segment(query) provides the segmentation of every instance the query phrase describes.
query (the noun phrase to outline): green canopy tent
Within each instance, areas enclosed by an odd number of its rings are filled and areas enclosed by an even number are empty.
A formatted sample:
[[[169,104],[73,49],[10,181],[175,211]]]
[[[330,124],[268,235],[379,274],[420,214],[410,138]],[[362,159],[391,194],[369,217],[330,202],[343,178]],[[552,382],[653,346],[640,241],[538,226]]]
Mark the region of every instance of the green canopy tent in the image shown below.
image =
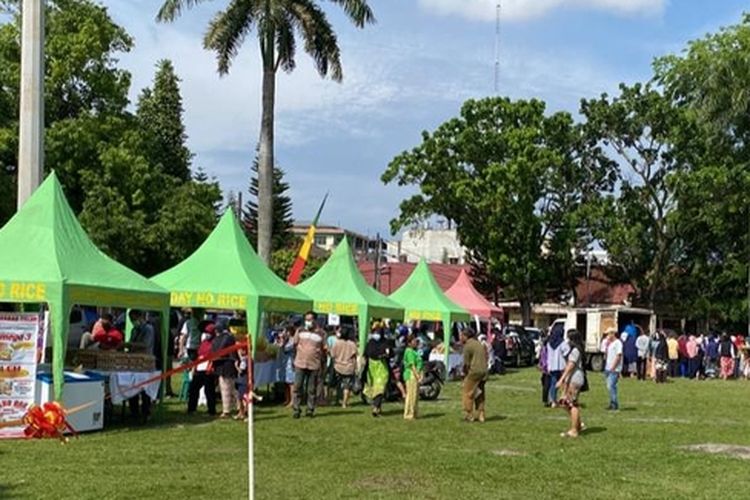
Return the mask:
[[[163,359],[166,359],[169,319],[169,293],[147,279],[105,255],[91,242],[70,208],[56,174],[52,172],[9,222],[0,231],[0,302],[48,304],[50,311],[53,351],[52,361],[55,399],[61,400],[64,380],[63,374],[69,326],[69,315],[73,304],[93,306],[130,308],[161,312]]]
[[[401,305],[405,310],[405,321],[434,321],[443,323],[446,364],[448,358],[452,323],[458,321],[468,321],[471,317],[466,310],[449,299],[437,283],[426,262],[422,258],[406,282],[402,284],[400,288],[391,294],[390,298]]]
[[[313,308],[314,312],[358,317],[360,343],[359,347],[362,352],[367,339],[369,322],[374,318],[402,319],[404,315],[404,308],[370,286],[360,272],[354,260],[348,239],[344,238],[326,263],[311,277],[296,287],[311,297],[314,302]]]
[[[265,265],[251,247],[232,210],[227,210],[214,230],[197,250],[180,264],[152,278],[153,281],[171,292],[171,306],[176,307],[189,307],[246,311],[248,331],[254,344],[261,325],[262,313],[267,311],[286,312],[304,312],[312,308],[312,301],[305,295],[287,284]]]

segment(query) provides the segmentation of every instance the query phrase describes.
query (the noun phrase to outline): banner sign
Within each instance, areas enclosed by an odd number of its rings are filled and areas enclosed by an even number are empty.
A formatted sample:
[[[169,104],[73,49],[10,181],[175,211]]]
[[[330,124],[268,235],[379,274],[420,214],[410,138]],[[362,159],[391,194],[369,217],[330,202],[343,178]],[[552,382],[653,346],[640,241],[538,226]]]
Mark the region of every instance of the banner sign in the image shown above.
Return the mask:
[[[328,325],[331,326],[340,326],[341,322],[340,320],[340,316],[337,314],[328,314]]]
[[[314,310],[317,312],[327,314],[334,314],[342,316],[357,316],[359,313],[359,308],[358,304],[354,303],[328,302],[320,302],[316,301],[314,304]]]
[[[201,292],[177,291],[171,293],[171,305],[174,307],[197,307],[208,308],[231,309],[247,309],[247,295],[224,293]]]
[[[440,311],[429,311],[411,310],[407,310],[405,316],[405,320],[424,321],[442,321],[443,317]]]
[[[36,313],[0,313],[0,422],[17,420],[23,418],[29,408],[35,401],[36,379],[37,365],[41,355],[40,351],[39,332],[43,317]],[[16,427],[0,428],[0,438],[15,438],[24,437],[24,426]]]
[[[0,281],[0,301],[19,302],[45,302],[47,299],[47,291],[45,283],[27,282],[10,282]]]

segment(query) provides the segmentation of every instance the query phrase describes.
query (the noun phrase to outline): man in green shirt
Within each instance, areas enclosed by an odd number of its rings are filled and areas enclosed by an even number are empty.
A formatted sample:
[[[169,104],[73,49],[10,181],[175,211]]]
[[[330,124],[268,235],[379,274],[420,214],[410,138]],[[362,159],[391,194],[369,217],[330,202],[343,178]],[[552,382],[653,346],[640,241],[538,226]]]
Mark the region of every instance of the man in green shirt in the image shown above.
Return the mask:
[[[404,413],[404,419],[409,420],[414,420],[417,416],[417,402],[419,398],[419,383],[421,379],[423,366],[423,361],[416,349],[418,345],[418,338],[414,335],[410,335],[407,341],[407,347],[404,353],[403,360],[403,376],[406,387],[406,393]]]
[[[463,352],[463,363],[464,377],[462,393],[464,420],[472,423],[476,419],[480,422],[485,422],[485,385],[488,375],[488,365],[486,348],[475,338],[475,332],[470,329],[464,329],[461,333],[461,341],[464,345]]]

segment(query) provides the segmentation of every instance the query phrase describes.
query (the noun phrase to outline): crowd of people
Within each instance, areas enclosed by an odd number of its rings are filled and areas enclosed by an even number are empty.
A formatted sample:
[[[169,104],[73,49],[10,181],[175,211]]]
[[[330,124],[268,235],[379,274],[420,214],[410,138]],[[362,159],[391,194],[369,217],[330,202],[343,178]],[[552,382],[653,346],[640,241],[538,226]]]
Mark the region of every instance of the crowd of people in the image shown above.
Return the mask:
[[[412,420],[419,416],[420,385],[425,376],[431,354],[441,356],[446,349],[462,353],[462,398],[463,418],[468,422],[485,422],[485,384],[490,373],[504,373],[505,340],[500,329],[491,327],[489,335],[476,333],[468,328],[456,332],[450,347],[442,346],[442,332],[430,334],[424,326],[415,329],[405,325],[393,328],[382,322],[373,322],[361,357],[355,333],[341,326],[322,328],[315,313],[307,312],[299,323],[286,323],[261,340],[274,346],[277,386],[294,419],[314,417],[318,406],[335,404],[347,409],[356,394],[369,403],[372,416],[380,418],[385,400],[403,400],[403,419]],[[609,398],[608,410],[619,410],[618,384],[622,376],[664,383],[670,378],[683,377],[690,379],[721,378],[750,378],[750,347],[743,336],[716,332],[700,335],[677,334],[659,329],[649,336],[638,325],[629,325],[620,333],[613,327],[606,330],[599,347],[604,361],[604,375]],[[185,309],[174,342],[175,354],[182,364],[192,363],[187,392],[187,412],[195,413],[202,398],[210,415],[217,415],[217,392],[221,403],[220,417],[247,421],[248,397],[258,397],[248,393],[248,371],[251,367],[246,348],[215,357],[236,343],[227,319],[205,320],[202,312]],[[588,390],[587,360],[584,336],[575,329],[566,331],[556,323],[542,340],[538,364],[541,373],[542,401],[545,406],[563,408],[570,414],[570,428],[561,435],[576,438],[585,426],[581,421],[579,395]],[[110,315],[104,314],[83,337],[80,347],[114,349],[124,345],[123,325],[115,323]],[[138,311],[131,311],[131,343],[143,345],[146,352],[159,352],[157,324]],[[129,401],[132,415],[148,418],[151,402],[143,392]],[[167,396],[172,391],[167,383]]]
[[[361,357],[358,344],[353,332],[340,326],[322,329],[314,312],[307,312],[299,324],[290,323],[276,329],[261,341],[274,346],[277,385],[293,418],[313,418],[319,405],[339,405],[343,408],[351,407],[353,395],[361,395],[369,404],[372,417],[382,417],[383,403],[392,396],[403,401],[403,419],[412,420],[419,417],[420,384],[423,380],[430,353],[440,343],[423,328],[413,329],[403,325],[393,329],[381,322],[373,322]],[[209,415],[217,414],[216,386],[221,396],[222,410],[220,417],[229,417],[236,403],[237,407],[236,419],[246,419],[248,356],[243,350],[209,362],[199,362],[233,344],[234,339],[223,322],[199,321],[187,310],[177,343],[183,362],[198,361],[190,376],[188,413],[196,412],[202,391]],[[467,421],[485,421],[484,384],[489,373],[488,351],[472,330],[463,330],[457,341],[463,345],[464,387],[463,395],[464,417]]]
[[[627,377],[645,381],[650,379],[663,384],[670,378],[682,377],[692,379],[720,378],[724,380],[744,378],[750,378],[750,345],[742,335],[714,332],[703,335],[674,334],[660,329],[650,335],[636,325],[630,324],[620,333],[613,327],[607,328],[600,344],[600,351],[604,361],[604,374],[609,400],[607,410],[616,411],[620,408],[618,386],[620,378]],[[561,435],[565,437],[577,437],[584,426],[580,417],[579,394],[588,390],[585,348],[583,335],[575,329],[565,332],[561,324],[553,326],[542,342],[538,366],[541,373],[542,403],[549,407],[563,407],[570,413],[571,428]]]

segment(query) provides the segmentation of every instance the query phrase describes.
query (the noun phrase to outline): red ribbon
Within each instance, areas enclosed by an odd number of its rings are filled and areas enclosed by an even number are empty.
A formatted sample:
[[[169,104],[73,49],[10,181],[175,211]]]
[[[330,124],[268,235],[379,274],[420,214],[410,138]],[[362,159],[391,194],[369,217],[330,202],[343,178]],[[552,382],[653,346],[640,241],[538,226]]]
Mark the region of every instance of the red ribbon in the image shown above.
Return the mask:
[[[155,376],[134,385],[122,388],[119,393],[120,395],[146,386],[154,382],[163,380],[173,375],[193,368],[202,363],[216,360],[244,348],[248,347],[248,342],[239,342],[220,350],[207,355],[198,357],[195,361],[190,362],[186,364]],[[249,376],[249,387],[252,388],[252,380]],[[112,398],[111,394],[104,399]]]
[[[27,438],[34,438],[38,439],[47,438],[58,438],[65,442],[64,431],[69,430],[75,435],[75,431],[66,419],[67,414],[63,407],[57,402],[46,402],[42,406],[34,405],[30,406],[26,414],[23,419],[23,422],[26,426],[24,433]]]
[[[77,435],[74,429],[66,420],[67,412],[59,402],[48,402],[41,405],[31,405],[21,421],[3,422],[3,426],[20,424],[25,426],[24,433],[27,438],[37,439],[48,438],[58,438],[67,443],[64,433],[68,429],[73,435]],[[248,347],[248,342],[240,342],[228,347],[198,358],[194,361],[150,378],[138,384],[121,389],[120,394],[144,387],[153,382],[163,380],[177,373],[191,369],[202,363],[212,361]],[[249,358],[248,371],[248,393],[242,397],[248,404],[252,404],[253,382],[252,371],[253,367],[252,360]],[[81,409],[88,405],[83,405],[73,410]],[[105,399],[111,398],[113,394],[109,394]]]

